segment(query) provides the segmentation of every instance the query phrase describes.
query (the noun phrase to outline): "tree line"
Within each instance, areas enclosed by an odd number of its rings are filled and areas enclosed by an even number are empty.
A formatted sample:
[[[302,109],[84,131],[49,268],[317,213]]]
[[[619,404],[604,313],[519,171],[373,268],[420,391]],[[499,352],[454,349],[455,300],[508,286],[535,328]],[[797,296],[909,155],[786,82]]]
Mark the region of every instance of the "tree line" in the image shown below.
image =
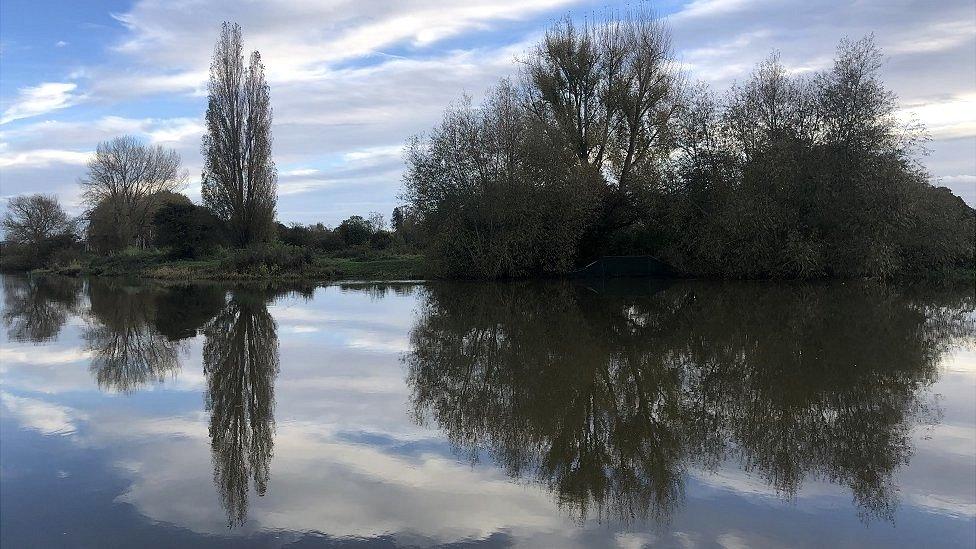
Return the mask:
[[[106,255],[129,249],[162,248],[175,258],[201,258],[221,249],[246,249],[231,265],[270,262],[287,269],[309,263],[312,252],[364,257],[374,249],[426,254],[432,275],[475,278],[508,278],[565,274],[605,255],[652,255],[684,274],[744,278],[884,277],[974,268],[976,212],[947,189],[933,186],[919,160],[927,137],[923,127],[899,121],[897,97],[880,80],[883,56],[872,37],[840,42],[832,67],[813,74],[791,72],[775,53],[758,65],[749,78],[720,96],[703,84],[688,84],[676,60],[666,26],[645,11],[579,24],[568,18],[554,24],[525,56],[518,76],[500,81],[477,107],[468,96],[448,108],[438,126],[408,142],[401,206],[393,210],[389,229],[383,215],[353,216],[331,229],[322,224],[286,226],[276,221],[277,173],[272,156],[270,93],[258,51],[245,63],[240,26],[225,22],[213,53],[203,142],[202,206],[179,193],[188,180],[177,152],[124,136],[99,144],[81,183],[85,214],[70,220],[53,196],[37,195],[12,198],[4,219],[3,267],[28,269],[77,262],[82,253]]]
[[[666,26],[650,15],[640,12],[582,26],[567,18],[553,26],[523,60],[520,76],[497,84],[478,107],[467,97],[448,108],[440,124],[409,143],[404,195],[427,239],[428,252],[440,272],[453,276],[498,278],[564,273],[605,255],[652,255],[683,272],[696,275],[760,278],[888,276],[974,266],[974,210],[945,188],[933,187],[918,159],[925,141],[924,127],[899,122],[896,98],[880,79],[883,57],[872,36],[839,44],[832,67],[810,75],[791,72],[775,53],[760,64],[747,80],[720,96],[703,85],[688,85],[678,68]]]

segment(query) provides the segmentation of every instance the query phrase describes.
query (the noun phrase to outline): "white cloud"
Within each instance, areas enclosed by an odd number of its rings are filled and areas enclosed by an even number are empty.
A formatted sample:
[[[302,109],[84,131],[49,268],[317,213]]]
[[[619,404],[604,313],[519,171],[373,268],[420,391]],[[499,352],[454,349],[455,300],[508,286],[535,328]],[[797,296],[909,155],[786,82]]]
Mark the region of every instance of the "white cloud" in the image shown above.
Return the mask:
[[[35,116],[71,106],[78,102],[82,97],[74,93],[78,84],[67,82],[47,82],[34,86],[20,89],[17,99],[5,110],[0,118],[0,125],[16,120]]]
[[[943,100],[932,101],[901,109],[897,114],[903,121],[916,120],[924,124],[934,139],[946,139],[976,136],[976,93],[956,96]]]
[[[0,168],[9,168],[13,167],[28,168],[44,167],[56,164],[84,165],[91,156],[91,152],[86,152],[52,149],[36,149],[22,152],[0,152]]]
[[[282,171],[279,175],[283,177],[292,177],[312,175],[318,173],[319,171],[318,169],[310,168],[299,168],[290,170]]]
[[[55,47],[60,48],[62,48],[68,45],[69,45],[69,43],[65,41],[62,40],[55,43]]]

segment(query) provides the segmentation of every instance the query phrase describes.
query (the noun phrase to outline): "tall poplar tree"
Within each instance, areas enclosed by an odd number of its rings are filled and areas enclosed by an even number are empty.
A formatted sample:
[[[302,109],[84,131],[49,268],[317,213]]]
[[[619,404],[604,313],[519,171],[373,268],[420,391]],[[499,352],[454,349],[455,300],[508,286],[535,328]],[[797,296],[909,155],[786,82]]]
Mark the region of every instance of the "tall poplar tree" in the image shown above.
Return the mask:
[[[271,153],[272,148],[270,91],[264,76],[264,69],[259,52],[251,52],[248,66],[244,62],[240,25],[225,22],[216,45],[210,71],[209,98],[206,116],[207,132],[203,139],[202,151],[205,163],[202,175],[202,194],[204,202],[214,213],[228,224],[232,240],[239,246],[267,240],[272,236],[276,204],[277,174]]]

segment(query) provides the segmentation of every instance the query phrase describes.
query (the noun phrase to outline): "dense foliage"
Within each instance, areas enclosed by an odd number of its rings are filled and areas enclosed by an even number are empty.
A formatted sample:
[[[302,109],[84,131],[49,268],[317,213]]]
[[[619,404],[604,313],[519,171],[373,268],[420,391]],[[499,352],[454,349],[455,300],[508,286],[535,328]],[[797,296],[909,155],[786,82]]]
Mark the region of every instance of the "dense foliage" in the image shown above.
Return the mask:
[[[832,69],[809,78],[791,76],[775,55],[759,66],[749,81],[733,89],[721,103],[701,89],[691,93],[677,121],[675,165],[672,184],[652,216],[661,221],[667,243],[657,251],[685,271],[712,275],[752,277],[884,276],[973,264],[974,211],[945,189],[934,188],[914,157],[924,136],[920,129],[901,125],[895,116],[896,100],[879,79],[882,56],[870,37],[857,42],[842,42]]]
[[[158,209],[153,217],[154,243],[158,246],[170,249],[173,256],[180,258],[193,258],[202,256],[224,241],[223,234],[224,230],[219,220],[206,208],[192,204],[189,200],[183,203],[173,202],[168,203]]]
[[[649,17],[639,15],[581,28],[566,20],[552,28],[526,61],[526,70],[518,84],[502,81],[477,109],[467,99],[448,109],[442,122],[425,136],[415,138],[408,149],[405,197],[427,237],[427,254],[446,275],[495,278],[565,272],[603,255],[653,255],[688,274],[759,278],[890,276],[973,266],[975,212],[959,198],[928,183],[928,175],[917,161],[925,135],[921,128],[898,121],[896,97],[880,81],[882,55],[871,38],[840,44],[832,69],[809,76],[793,76],[774,54],[749,79],[718,99],[703,86],[686,88],[675,71],[666,30]]]

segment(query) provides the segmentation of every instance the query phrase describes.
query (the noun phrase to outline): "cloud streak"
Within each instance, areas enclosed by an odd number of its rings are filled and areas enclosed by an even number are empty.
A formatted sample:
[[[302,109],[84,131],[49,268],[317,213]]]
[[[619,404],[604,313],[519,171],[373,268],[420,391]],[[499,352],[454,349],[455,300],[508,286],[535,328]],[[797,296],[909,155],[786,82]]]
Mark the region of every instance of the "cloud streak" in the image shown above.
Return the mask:
[[[36,116],[72,106],[81,100],[81,96],[75,93],[78,84],[68,82],[47,82],[34,86],[21,88],[17,98],[10,107],[6,108],[0,118],[0,124],[5,124],[17,120]]]

